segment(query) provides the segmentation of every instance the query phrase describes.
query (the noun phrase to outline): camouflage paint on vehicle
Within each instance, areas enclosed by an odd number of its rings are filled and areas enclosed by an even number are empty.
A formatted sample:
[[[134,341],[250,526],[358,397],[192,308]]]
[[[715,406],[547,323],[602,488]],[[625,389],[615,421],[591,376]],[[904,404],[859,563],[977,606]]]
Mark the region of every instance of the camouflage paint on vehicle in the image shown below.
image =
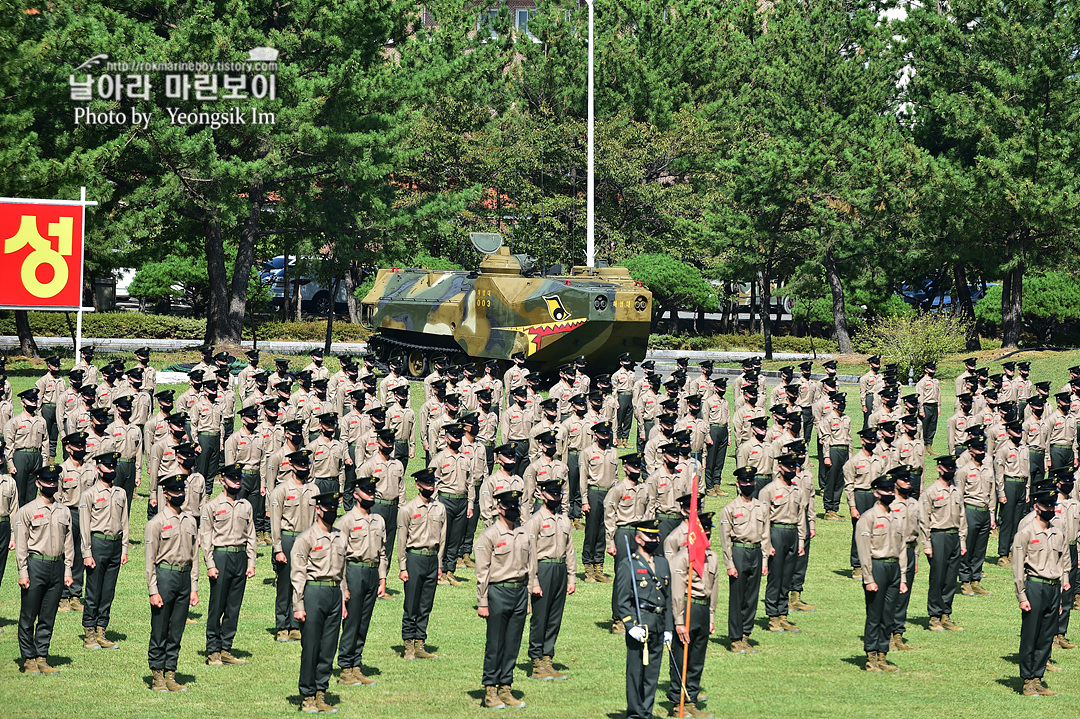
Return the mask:
[[[518,260],[504,247],[484,258],[478,272],[407,269],[380,269],[374,287],[362,301],[364,323],[381,334],[372,340],[378,345],[380,336],[391,343],[414,348],[460,352],[475,358],[507,359],[520,350],[544,371],[584,354],[590,362],[611,363],[625,351],[637,360],[645,357],[650,327],[652,294],[633,280],[625,268],[574,268],[569,276],[524,277]]]

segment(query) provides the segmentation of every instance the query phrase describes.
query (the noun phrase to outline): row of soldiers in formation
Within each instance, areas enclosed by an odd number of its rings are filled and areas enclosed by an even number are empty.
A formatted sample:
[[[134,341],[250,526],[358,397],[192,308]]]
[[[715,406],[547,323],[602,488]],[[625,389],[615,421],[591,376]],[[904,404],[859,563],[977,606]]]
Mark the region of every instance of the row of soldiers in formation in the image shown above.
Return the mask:
[[[586,566],[586,581],[607,581],[602,569],[604,548],[601,543],[596,541],[604,524],[609,524],[603,529],[609,532],[613,528],[624,526],[616,516],[612,522],[599,513],[588,511],[600,502],[605,501],[615,477],[612,447],[611,426],[606,422],[595,422],[602,412],[611,410],[613,403],[616,420],[621,420],[619,408],[626,393],[630,395],[634,414],[644,426],[646,437],[639,437],[639,441],[644,440],[645,455],[642,461],[646,475],[650,481],[643,484],[656,488],[655,499],[648,503],[648,510],[670,526],[679,522],[681,518],[680,509],[675,501],[680,493],[668,487],[688,490],[687,478],[701,471],[702,453],[711,454],[715,444],[710,442],[713,438],[715,430],[722,429],[726,431],[727,427],[718,428],[715,422],[704,423],[701,408],[710,399],[710,417],[717,404],[726,410],[726,402],[723,397],[726,381],[722,378],[710,379],[711,369],[710,363],[706,362],[702,374],[693,387],[699,394],[693,394],[685,381],[685,375],[681,376],[678,369],[673,378],[664,384],[668,395],[668,400],[658,401],[657,391],[661,383],[649,363],[645,363],[646,376],[635,385],[631,384],[629,392],[621,391],[617,394],[617,399],[604,392],[605,387],[611,386],[605,377],[596,377],[596,385],[601,389],[587,394],[583,392],[569,393],[567,387],[573,392],[574,383],[588,388],[590,382],[579,367],[566,367],[562,369],[560,383],[553,387],[547,400],[541,400],[534,390],[530,390],[528,382],[514,386],[520,379],[523,374],[527,380],[527,370],[523,366],[523,356],[516,357],[515,367],[507,372],[503,381],[494,380],[494,386],[476,388],[476,384],[468,380],[469,368],[462,372],[466,381],[460,380],[451,384],[453,389],[448,391],[444,378],[438,376],[438,371],[424,383],[432,397],[426,401],[420,424],[428,417],[427,430],[421,434],[421,441],[426,451],[430,453],[435,450],[430,463],[436,482],[439,487],[439,504],[446,508],[449,527],[448,547],[442,552],[438,582],[454,584],[458,581],[454,574],[455,568],[473,563],[468,558],[466,539],[464,530],[468,530],[468,540],[475,534],[475,523],[478,515],[482,515],[486,523],[492,522],[496,513],[495,503],[492,498],[499,492],[507,489],[516,477],[524,486],[530,477],[530,469],[534,470],[531,476],[532,484],[524,495],[538,500],[540,493],[538,485],[549,478],[561,479],[573,477],[567,465],[576,459],[578,482],[570,480],[567,494],[571,495],[577,494],[582,507],[592,521],[586,529],[586,545],[582,558]],[[275,396],[267,397],[270,379],[265,372],[257,370],[257,355],[248,355],[252,362],[250,367],[245,369],[254,387],[253,393],[241,400],[242,404],[241,414],[244,421],[244,429],[234,435],[239,438],[233,450],[236,454],[231,458],[236,461],[230,462],[230,471],[239,471],[241,482],[241,493],[251,500],[253,523],[263,518],[273,520],[273,501],[270,507],[260,510],[265,497],[265,488],[268,480],[272,491],[291,470],[288,456],[300,450],[305,445],[305,438],[314,445],[322,441],[323,447],[315,446],[310,447],[314,468],[312,473],[318,482],[316,486],[325,492],[343,489],[347,476],[368,476],[375,477],[381,482],[387,478],[378,477],[381,473],[396,474],[396,489],[386,492],[386,483],[378,492],[384,503],[375,505],[377,512],[379,507],[388,507],[391,503],[399,505],[404,498],[404,491],[400,476],[403,472],[403,464],[397,462],[396,472],[383,468],[383,472],[379,472],[377,467],[360,467],[364,471],[349,470],[356,465],[356,451],[360,448],[354,443],[350,443],[345,452],[340,451],[342,440],[332,438],[344,434],[337,426],[336,414],[322,412],[316,413],[313,408],[305,412],[303,408],[310,401],[312,406],[322,402],[344,400],[340,391],[336,392],[333,400],[325,392],[321,392],[323,383],[320,378],[311,380],[312,392],[308,394],[304,384],[311,366],[321,366],[321,357],[313,356],[313,362],[297,378],[302,388],[293,395],[291,388],[293,377],[289,376],[283,362],[278,362],[278,370],[275,374],[282,375],[274,386]],[[155,507],[162,497],[161,489],[154,486],[156,481],[173,469],[183,470],[182,463],[197,465],[186,469],[189,478],[185,483],[185,501],[191,510],[198,510],[209,494],[206,490],[208,486],[212,491],[213,479],[208,479],[205,473],[201,478],[204,482],[190,481],[190,475],[200,462],[206,460],[206,455],[212,453],[215,449],[219,452],[225,450],[227,462],[229,458],[228,447],[224,446],[228,440],[222,439],[227,429],[223,421],[218,425],[218,417],[213,409],[206,411],[205,407],[208,403],[212,407],[220,405],[222,401],[220,384],[216,388],[212,382],[210,389],[202,389],[205,385],[199,381],[198,368],[192,374],[193,385],[189,392],[193,399],[191,406],[200,405],[200,409],[195,412],[167,412],[173,407],[167,406],[172,398],[163,393],[157,397],[159,402],[163,402],[160,420],[168,430],[169,436],[157,441],[153,446],[164,444],[173,447],[171,459],[177,463],[175,467],[170,464],[162,468],[162,461],[169,452],[168,446],[162,448],[159,457],[155,458],[153,450],[150,457],[151,465],[150,469],[152,492],[151,508]],[[364,386],[362,390],[353,389],[345,393],[353,405],[350,415],[359,415],[352,419],[354,432],[367,418],[367,427],[361,434],[369,435],[368,441],[364,443],[365,448],[377,447],[379,451],[372,454],[379,454],[381,462],[385,465],[392,459],[404,459],[415,452],[411,431],[404,433],[400,432],[401,425],[407,425],[408,398],[408,382],[395,372],[398,368],[391,364],[391,373],[377,388],[371,371],[374,363],[372,358],[366,358],[364,369],[367,373],[363,379],[359,377],[360,369],[350,362],[343,362],[343,370],[345,377],[352,381],[350,375],[357,375],[358,383]],[[750,467],[761,470],[759,474],[766,479],[760,480],[756,489],[760,490],[771,474],[779,474],[782,467],[781,463],[776,461],[776,452],[772,451],[777,439],[782,439],[781,448],[799,434],[801,428],[794,424],[796,420],[801,420],[804,408],[798,405],[799,394],[792,390],[800,388],[798,384],[788,382],[782,386],[783,395],[774,391],[774,399],[778,400],[772,407],[774,417],[778,418],[778,424],[770,430],[767,424],[761,421],[762,414],[745,414],[740,416],[749,418],[740,425],[738,413],[734,419],[735,428],[737,435],[748,430],[752,436],[740,444],[739,461],[741,468]],[[265,451],[259,453],[259,459],[245,464],[241,459],[239,449],[245,447],[254,452],[259,440],[265,440],[268,435],[273,437],[277,429],[266,433],[264,425],[280,428],[280,434],[284,434],[285,443],[275,451],[282,455],[277,462],[269,462]],[[495,454],[493,443],[480,439],[483,425],[489,427],[496,422],[490,416],[499,417],[501,409],[502,419],[497,422],[504,440],[511,439],[501,448],[507,456],[500,455],[500,462],[505,468],[504,474],[509,476],[510,480],[496,477],[500,473],[489,474],[492,460]],[[755,376],[751,362],[739,383],[743,391],[736,393],[736,405],[743,407],[740,411],[754,413],[756,406],[760,375]],[[753,447],[745,447],[752,440],[760,440],[757,430],[762,429],[776,437],[769,445],[769,458],[776,467],[761,467],[753,465]],[[820,408],[820,417],[828,417],[829,410],[836,416],[843,415],[842,397],[827,396],[828,402],[822,402],[820,397],[814,400],[817,407],[811,406],[811,417],[818,413],[814,411]],[[381,406],[380,394],[387,398],[392,394],[398,401],[396,411],[391,404],[390,412],[398,415],[394,418],[399,422],[398,430],[388,431],[386,407]],[[855,467],[851,469],[863,469],[862,476],[874,477],[873,470],[866,471],[868,467],[874,467],[877,462],[872,444],[868,446],[868,437],[863,437],[864,445],[862,453],[871,458],[863,461],[866,467]],[[857,486],[853,481],[848,483],[848,506],[857,506],[860,495],[865,497],[868,492],[866,487]],[[829,374],[820,384],[827,389],[835,385],[835,364],[825,363]],[[804,510],[802,528],[807,537],[812,536],[811,518],[815,515],[812,510]],[[126,413],[123,405],[128,404],[122,398],[127,395],[121,394],[119,406],[115,404],[111,410],[117,417],[116,421],[124,422]],[[20,397],[28,414],[32,416],[35,404],[32,390]],[[506,386],[511,386],[510,392],[506,392],[507,404],[505,409],[492,401],[497,390],[501,393]],[[770,629],[775,625],[791,624],[786,621],[786,611],[781,612],[774,614],[770,613]],[[586,452],[570,449],[570,442],[581,441],[578,436],[592,440]],[[612,381],[622,372],[626,374],[632,373],[633,365],[627,356],[621,359],[622,368],[611,376]],[[469,394],[474,398],[477,406],[477,412],[461,412],[461,406]],[[880,426],[882,438],[887,440],[888,430],[893,429],[890,419],[879,420],[876,424]],[[331,472],[319,467],[319,454],[331,455],[322,461],[337,459],[332,465]],[[275,546],[275,563],[284,564],[288,557],[288,551],[281,551]],[[285,626],[279,621],[279,639],[284,631],[287,637],[294,638],[297,630]],[[566,401],[567,409],[572,410],[564,420],[559,407],[563,394],[568,394]],[[668,474],[678,481],[664,482],[662,477],[653,478],[659,469],[666,469]],[[830,442],[828,437],[833,431],[822,431],[822,426],[819,420],[819,440],[824,444]],[[423,638],[413,638],[411,642],[406,640],[407,652],[410,645],[415,647],[418,640],[421,654],[425,653],[423,646]],[[198,446],[186,441],[189,431],[200,436]],[[812,507],[813,490],[811,482],[803,481],[803,488],[809,488],[809,500],[808,507]],[[573,505],[565,496],[562,500],[564,508],[569,509],[568,515],[573,516]],[[782,414],[778,408],[782,398],[787,400],[788,409],[793,406],[798,410],[786,409]],[[417,597],[421,599],[419,614],[430,613],[430,607],[424,612],[423,592],[418,592]],[[392,543],[396,533],[392,531],[387,533],[390,545],[388,555],[392,555]],[[313,421],[318,425],[321,436],[315,437],[311,431]],[[779,585],[775,594],[783,597],[786,604],[790,591],[779,591]],[[210,414],[212,424],[200,424],[204,414]],[[221,429],[217,432],[198,432],[199,428],[206,427]],[[491,366],[485,366],[485,377],[493,380]],[[888,401],[890,392],[886,391],[882,403],[883,408],[889,407]],[[535,414],[539,408],[541,416],[539,421],[524,418]],[[101,438],[95,448],[99,453],[107,439]],[[847,480],[850,461],[845,461],[843,475]],[[608,431],[597,433],[595,425],[606,425]],[[390,516],[391,520],[397,520],[392,510],[386,509],[382,513]],[[495,482],[490,482],[486,492],[482,486],[485,480],[495,478]],[[1037,400],[1030,403],[1032,415],[1037,414],[1034,405],[1038,404]],[[790,595],[796,605],[802,602],[797,595]],[[206,439],[217,440],[216,448],[213,441],[203,442],[203,435],[211,435]],[[806,376],[809,372],[809,365],[800,366]],[[718,490],[718,483],[714,483],[710,489],[713,494]],[[927,377],[932,380],[932,367],[927,367]],[[181,455],[190,455],[183,463],[177,460]],[[859,566],[854,549],[852,565]],[[626,437],[621,437],[615,443],[627,444]],[[64,442],[65,455],[70,455],[68,443]],[[662,410],[673,410],[654,414],[656,405]],[[73,460],[69,457],[65,464],[74,464],[80,460]],[[231,358],[218,356],[226,365]],[[1075,423],[1073,423],[1073,446],[1075,449]],[[18,460],[21,452],[15,452],[12,460]],[[483,445],[487,451],[478,452],[478,445]],[[125,459],[121,451],[118,462],[123,463]],[[220,366],[215,374],[226,374]],[[265,418],[259,423],[260,408]],[[453,374],[452,368],[446,373],[452,380]],[[909,426],[911,415],[903,415],[909,422],[904,425]],[[285,529],[285,536],[297,530]],[[521,472],[522,463],[528,463],[525,471]],[[473,521],[471,528],[468,521],[461,523],[462,518]],[[991,402],[994,398],[984,396],[984,401]],[[857,507],[852,512],[854,519],[859,511]],[[707,468],[704,473],[708,487],[708,473]],[[719,461],[722,467],[722,458],[726,451],[720,454]],[[595,446],[601,452],[589,452]],[[272,539],[264,535],[264,540],[272,543]],[[803,560],[803,570],[801,574],[805,576],[805,560]],[[890,461],[883,453],[882,462]],[[655,426],[650,429],[650,415]],[[677,435],[680,442],[670,442]],[[347,494],[346,499],[349,505],[352,497]],[[460,528],[455,532],[454,519]],[[200,484],[203,488],[202,493],[196,490]],[[552,437],[539,437],[548,432]],[[214,473],[208,468],[207,473],[212,477]],[[284,419],[293,413],[294,419]],[[805,469],[805,458],[800,465]],[[886,446],[890,443],[883,440],[882,445]],[[403,639],[405,632],[405,622],[403,622]],[[279,596],[281,593],[280,587],[283,583],[279,581]],[[805,457],[805,447],[801,447],[802,452]],[[458,539],[455,553],[454,541]],[[917,415],[924,415],[921,408]],[[44,456],[43,448],[38,456]],[[1080,372],[1073,372],[1074,376],[1080,375]],[[823,461],[824,466],[831,463],[827,461]],[[789,582],[788,588],[796,586]],[[147,353],[143,351],[141,356],[146,357]],[[523,439],[514,439],[515,434]],[[250,401],[252,396],[256,397],[254,402]],[[672,446],[661,446],[661,442]],[[14,471],[18,477],[18,466]],[[57,375],[50,369],[50,375]],[[276,476],[269,476],[276,470]],[[231,656],[226,648],[227,658]],[[676,426],[680,427],[680,431],[675,431]],[[562,438],[562,448],[558,447]],[[919,429],[920,422],[914,426]],[[58,366],[58,362],[49,364]],[[100,406],[93,409],[105,409]],[[524,427],[522,432],[522,425],[533,425]],[[831,446],[828,455],[832,455]],[[524,487],[517,491],[526,491]],[[223,384],[228,384],[227,377]],[[24,471],[23,478],[28,477]],[[826,490],[825,497],[830,496]],[[372,378],[365,381],[366,376]],[[965,442],[965,450],[969,443]],[[582,455],[586,455],[582,463]],[[393,501],[386,497],[394,497]],[[422,441],[426,435],[427,441]],[[696,449],[695,441],[699,443]],[[589,541],[591,534],[593,542]],[[335,447],[334,442],[340,443]],[[481,504],[487,511],[482,510]],[[931,618],[935,616],[931,611]],[[208,652],[210,643],[208,638]],[[490,436],[494,437],[494,431]],[[22,454],[34,454],[28,452]]]

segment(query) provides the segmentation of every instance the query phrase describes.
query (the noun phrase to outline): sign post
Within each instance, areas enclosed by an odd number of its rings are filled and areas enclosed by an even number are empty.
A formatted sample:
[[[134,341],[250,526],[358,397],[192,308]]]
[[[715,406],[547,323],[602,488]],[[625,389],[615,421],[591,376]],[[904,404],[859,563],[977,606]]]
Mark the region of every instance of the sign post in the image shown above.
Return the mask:
[[[77,311],[75,353],[80,351],[83,308],[82,298],[84,253],[85,208],[99,203],[86,200],[86,188],[82,187],[79,201],[14,198],[0,198],[0,305],[0,309],[70,311]]]

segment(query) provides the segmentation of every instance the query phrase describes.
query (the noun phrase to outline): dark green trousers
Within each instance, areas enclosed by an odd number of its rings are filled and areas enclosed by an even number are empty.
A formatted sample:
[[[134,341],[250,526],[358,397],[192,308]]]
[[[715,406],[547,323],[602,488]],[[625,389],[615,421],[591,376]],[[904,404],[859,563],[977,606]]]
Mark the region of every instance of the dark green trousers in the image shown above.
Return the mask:
[[[1071,447],[1055,446],[1050,446],[1050,471],[1063,467],[1071,469],[1074,458]]]
[[[633,552],[637,547],[635,538],[636,534],[636,529],[632,527],[618,527],[613,536],[616,552],[614,559],[614,570],[615,580],[612,584],[612,598],[611,603],[613,619],[620,619],[616,610],[616,601],[614,589],[618,584],[618,577],[624,572],[630,570],[627,548],[629,543],[629,551]]]
[[[72,585],[62,587],[61,599],[78,598],[82,596],[85,570],[81,548],[80,519],[79,508],[75,507],[69,507],[71,519],[71,532],[73,540],[74,554],[74,559],[71,572],[73,579]]]
[[[393,562],[396,556],[394,553],[396,543],[397,525],[398,502],[395,500],[388,504],[384,503],[383,500],[376,500],[376,503],[372,506],[371,512],[383,518],[385,527],[385,537],[384,546],[387,557],[389,561]]]
[[[304,605],[306,616],[301,629],[301,657],[298,687],[301,697],[313,696],[319,691],[327,691],[332,671],[335,652],[337,648],[342,608],[342,594],[340,586],[320,586],[307,583],[304,595]]]
[[[642,613],[642,622],[648,626],[648,633],[644,644],[632,638],[629,634],[625,635],[627,651],[626,676],[627,719],[651,719],[661,667],[664,648],[663,641],[664,621],[661,616],[650,613]],[[643,657],[647,651],[648,657],[648,665],[643,664]]]
[[[510,584],[490,584],[488,590],[488,603],[489,615],[486,620],[486,637],[482,677],[482,686],[501,685],[511,685],[513,681],[513,672],[519,652],[528,606],[528,589],[523,581],[514,586]]]
[[[1006,477],[1004,481],[1004,490],[1006,498],[1006,503],[1000,507],[998,527],[999,531],[997,556],[1006,556],[1011,554],[1012,543],[1020,520],[1026,513],[1027,478],[1017,479]]]
[[[41,416],[46,422],[49,439],[50,460],[56,457],[57,441],[59,434],[59,428],[56,417],[57,413],[57,407],[55,403],[41,405]]]
[[[795,565],[792,577],[791,591],[802,592],[805,584],[812,541],[809,531],[808,521],[805,517],[801,520],[807,527],[806,538],[804,542],[804,554],[800,556],[796,553],[794,561]]]
[[[238,620],[246,586],[247,557],[244,551],[237,552],[223,551],[215,548],[213,554],[215,564],[219,572],[218,579],[209,579],[210,591],[206,620],[206,651],[210,653],[222,651],[230,651],[237,631]]]
[[[191,583],[191,570],[177,572],[159,565],[156,572],[158,589],[164,605],[160,608],[151,606],[151,628],[148,653],[148,662],[150,670],[176,671],[181,644],[190,605]]]
[[[916,574],[917,562],[917,552],[916,543],[912,543],[905,548],[907,555],[907,572],[904,580],[908,587],[908,592],[898,596],[896,607],[895,616],[890,633],[901,634],[905,633],[908,609],[913,590],[913,582]]]
[[[977,509],[969,506],[964,506],[967,522],[966,553],[960,556],[959,571],[959,580],[964,583],[980,581],[989,539],[991,519],[990,511]]]
[[[287,534],[283,531],[281,535],[282,550],[286,558],[286,562],[281,563],[274,559],[272,563],[276,574],[275,588],[276,592],[275,601],[275,626],[277,630],[296,630],[300,629],[299,623],[295,618],[293,614],[291,575],[291,553],[297,534]]]
[[[542,597],[531,596],[532,606],[528,654],[529,658],[554,657],[555,646],[560,630],[565,605],[568,580],[565,563],[542,560],[537,563],[537,579],[542,591]]]
[[[18,639],[21,655],[26,658],[47,657],[58,607],[64,584],[64,560],[47,561],[30,554],[27,560],[27,566],[29,578],[29,588],[21,590],[21,604],[18,628]]]
[[[96,565],[93,569],[86,569],[86,594],[82,622],[83,627],[108,627],[112,604],[114,600],[117,580],[120,571],[122,555],[126,549],[121,538],[110,540],[99,534],[94,534],[91,538],[91,553]]]
[[[0,586],[2,586],[5,571],[9,552],[8,548],[11,541],[11,522],[10,518],[3,518],[0,522]]]
[[[929,573],[927,607],[927,614],[931,617],[939,617],[945,614],[951,614],[953,599],[957,588],[960,560],[960,544],[957,530],[942,531],[938,530],[931,530],[931,543],[932,555],[929,559]]]
[[[849,458],[849,448],[845,445],[835,445],[829,447],[829,454],[831,466],[827,468],[822,498],[824,510],[835,512],[839,510],[844,488],[843,467]]]
[[[616,396],[618,407],[616,415],[616,438],[619,440],[628,439],[630,434],[633,419],[632,392],[619,392]]]
[[[221,455],[220,448],[222,440],[220,434],[200,433],[197,438],[198,443],[201,450],[196,458],[196,471],[202,474],[205,480],[205,492],[207,499],[213,496],[214,481],[220,469],[221,463]]]
[[[1060,587],[1058,583],[1046,584],[1029,578],[1025,582],[1026,594],[1032,609],[1022,613],[1019,653],[1020,677],[1024,679],[1042,678],[1052,650],[1053,640],[1058,628],[1058,609],[1060,602]]]
[[[343,619],[341,635],[338,651],[338,663],[341,668],[361,667],[363,653],[379,586],[378,568],[362,566],[350,561],[347,565],[347,580],[350,596],[347,606],[347,616]]]
[[[253,513],[253,522],[257,532],[270,532],[270,521],[266,513],[265,497],[261,492],[261,476],[258,471],[250,472],[245,471],[242,475],[239,498],[248,500],[252,507]]]
[[[33,474],[42,467],[43,463],[40,451],[31,449],[18,449],[13,451],[9,448],[7,452],[16,469],[15,479],[18,491],[20,508],[37,497],[37,489]]]
[[[453,498],[441,492],[436,496],[446,509],[446,537],[447,544],[441,569],[445,573],[452,573],[456,566],[457,557],[462,556],[462,545],[467,527],[467,515],[468,501],[467,497],[459,498]]]
[[[356,469],[361,463],[357,463],[356,452],[356,447],[350,443],[347,450],[349,458],[353,461],[353,465],[346,465],[344,470],[346,487],[356,477]],[[351,492],[342,496],[342,507],[345,512],[351,511],[355,502]]]
[[[657,512],[656,517],[659,521],[659,541],[662,548],[664,541],[670,533],[676,529],[684,520],[681,514],[670,514]]]
[[[729,578],[728,631],[729,640],[735,641],[750,635],[752,631],[759,598],[762,564],[762,555],[760,547],[755,548],[732,546],[732,557],[738,576]]]
[[[590,512],[585,515],[585,532],[581,555],[583,564],[604,564],[606,544],[604,516],[604,501],[606,497],[606,490],[589,488],[587,490],[587,496]]]
[[[854,490],[855,507],[861,515],[873,507],[875,500],[872,490]],[[851,518],[852,530],[850,548],[850,562],[852,567],[856,568],[860,566],[860,562],[857,551],[855,539],[857,519]]]
[[[475,483],[474,490],[474,501],[472,507],[473,513],[472,517],[467,517],[465,534],[462,541],[460,557],[467,557],[473,553],[474,542],[480,518],[480,511],[479,500],[481,483]],[[391,556],[388,552],[388,557]]]
[[[1057,634],[1066,635],[1068,630],[1072,607],[1074,598],[1077,593],[1077,580],[1080,579],[1080,570],[1077,569],[1077,545],[1073,543],[1069,545],[1069,551],[1072,563],[1072,569],[1069,576],[1070,589],[1061,591],[1060,602],[1061,611],[1059,618]]]
[[[765,600],[766,613],[769,617],[778,616],[785,616],[789,613],[788,594],[791,590],[798,552],[797,529],[777,526],[773,523],[770,530],[771,543],[776,553],[769,558]]]
[[[939,414],[939,406],[935,403],[928,403],[921,406],[925,416],[922,418],[923,440],[926,448],[927,454],[929,454],[936,434]],[[1018,416],[1023,417],[1022,409]]]
[[[888,652],[892,626],[894,622],[901,578],[898,561],[888,562],[874,559],[871,566],[863,569],[872,572],[873,580],[877,585],[877,591],[869,592],[864,581],[865,618],[863,642],[865,652]]]
[[[869,393],[866,395],[865,402],[866,410],[863,414],[863,424],[861,429],[865,429],[868,425],[868,418],[874,409],[875,399],[875,395]]]
[[[569,507],[568,517],[572,519],[579,519],[583,517],[582,506],[583,503],[580,488],[579,474],[580,464],[580,452],[572,450],[567,451],[567,466],[569,471],[568,475]]]
[[[696,703],[701,683],[701,678],[705,662],[709,635],[709,613],[708,600],[703,604],[695,600],[690,604],[689,645],[685,683],[687,694],[687,702]],[[682,692],[682,663],[684,651],[684,645],[676,632],[674,632],[669,657],[669,681],[667,698],[677,706]],[[675,617],[673,621],[677,624],[684,622],[686,617]],[[679,588],[672,588],[676,591],[683,591]]]
[[[710,489],[721,484],[722,475],[729,447],[729,429],[727,425],[711,424],[709,432],[713,445],[706,445],[705,478],[706,489]]]
[[[127,513],[129,517],[135,490],[135,482],[139,468],[134,459],[130,460],[121,459],[118,463],[115,478],[115,486],[123,489],[127,497]]]
[[[801,407],[801,423],[802,437],[808,446],[814,429],[813,410],[812,406]]]
[[[1045,478],[1045,452],[1029,447],[1029,486],[1036,486]]]
[[[640,430],[638,434],[637,449],[639,454],[643,453],[646,444],[652,429],[655,425],[655,420],[645,420],[642,424],[642,429],[646,438],[642,441]]]
[[[402,640],[426,640],[428,623],[433,606],[433,602],[438,578],[438,554],[430,555],[418,554],[414,552],[406,552],[406,567],[409,579],[404,585],[404,593],[402,627]]]

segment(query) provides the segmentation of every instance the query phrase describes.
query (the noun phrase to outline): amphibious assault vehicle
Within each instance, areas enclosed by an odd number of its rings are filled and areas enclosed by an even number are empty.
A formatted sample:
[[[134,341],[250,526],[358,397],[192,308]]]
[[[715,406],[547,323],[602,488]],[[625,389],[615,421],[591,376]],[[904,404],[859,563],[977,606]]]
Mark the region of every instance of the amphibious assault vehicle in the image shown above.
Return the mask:
[[[621,267],[573,267],[569,274],[538,274],[530,257],[511,254],[497,233],[473,233],[473,244],[484,256],[477,271],[445,271],[408,268],[380,268],[373,288],[362,301],[362,323],[375,332],[368,344],[381,362],[393,357],[403,359],[407,372],[414,377],[425,376],[434,357],[444,355],[455,365],[474,359],[495,359],[506,367],[513,353],[524,352],[531,367],[548,372],[582,354],[591,362],[615,367],[617,357],[627,351],[636,361],[645,358],[652,310],[652,293]]]

